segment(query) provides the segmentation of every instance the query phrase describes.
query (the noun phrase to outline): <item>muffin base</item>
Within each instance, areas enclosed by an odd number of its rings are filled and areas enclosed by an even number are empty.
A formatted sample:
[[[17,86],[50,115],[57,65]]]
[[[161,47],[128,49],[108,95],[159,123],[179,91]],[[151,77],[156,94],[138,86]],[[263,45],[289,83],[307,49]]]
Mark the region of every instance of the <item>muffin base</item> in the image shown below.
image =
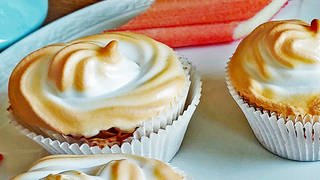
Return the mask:
[[[301,161],[316,161],[320,160],[320,127],[319,116],[307,116],[303,117],[299,116],[289,116],[289,117],[255,107],[247,103],[238,93],[234,88],[229,78],[228,71],[226,73],[226,81],[229,92],[243,112],[251,127],[254,134],[263,147],[272,153],[286,159]]]
[[[167,162],[171,160],[179,149],[190,120],[200,100],[202,83],[198,74],[195,69],[191,66],[189,72],[191,83],[187,99],[186,103],[188,106],[182,109],[183,113],[178,113],[177,118],[172,118],[164,124],[162,123],[156,123],[156,119],[146,123],[137,129],[132,138],[120,145],[114,145],[110,147],[107,146],[101,149],[98,146],[90,147],[86,143],[80,145],[71,138],[67,140],[67,137],[52,133],[49,137],[39,134],[37,134],[13,120],[11,123],[25,135],[39,144],[52,154],[90,154],[113,153],[122,153],[133,154],[158,159]]]

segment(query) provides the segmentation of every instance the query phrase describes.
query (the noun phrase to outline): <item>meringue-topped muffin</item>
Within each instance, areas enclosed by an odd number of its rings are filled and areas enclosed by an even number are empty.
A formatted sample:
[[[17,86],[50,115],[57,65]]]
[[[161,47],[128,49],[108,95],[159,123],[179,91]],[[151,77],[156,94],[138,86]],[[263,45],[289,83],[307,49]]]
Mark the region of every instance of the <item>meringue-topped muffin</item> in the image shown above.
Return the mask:
[[[120,33],[114,32],[94,35],[78,39],[67,43],[55,44],[44,47],[26,56],[16,67],[12,73],[9,82],[9,98],[11,106],[11,111],[19,123],[32,129],[38,128],[42,130],[48,130],[79,138],[92,138],[96,143],[102,144],[98,141],[113,137],[106,142],[117,143],[132,135],[133,131],[143,122],[156,118],[163,113],[184,103],[187,94],[189,81],[181,63],[172,49],[165,45],[145,36],[132,33]]]
[[[257,28],[248,36],[242,40],[230,61],[228,67],[228,75],[235,90],[251,105],[280,114],[287,115],[320,115],[320,21],[316,19],[309,24],[298,20],[275,21],[264,23]]]
[[[41,159],[34,163],[34,164],[29,170],[29,171],[15,177],[13,180],[36,180],[40,179],[45,180],[55,180],[59,179],[64,180],[70,179],[77,180],[75,179],[84,180],[136,180],[182,180],[186,178],[181,172],[158,160],[131,155],[117,154],[106,154],[104,155],[63,155],[49,156]]]

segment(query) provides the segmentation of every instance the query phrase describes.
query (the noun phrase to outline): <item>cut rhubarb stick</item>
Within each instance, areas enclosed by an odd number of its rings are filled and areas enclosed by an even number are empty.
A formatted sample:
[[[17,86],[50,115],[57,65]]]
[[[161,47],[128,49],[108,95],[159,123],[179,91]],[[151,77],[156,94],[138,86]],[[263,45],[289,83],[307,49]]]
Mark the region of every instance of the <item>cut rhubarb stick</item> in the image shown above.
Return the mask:
[[[270,0],[196,0],[174,0],[176,1],[168,0],[156,0],[154,4],[145,12],[130,21],[126,24],[118,28],[118,30],[127,30],[162,27],[179,26],[186,25],[219,23],[235,21],[239,21],[250,18],[266,6],[272,1]]]
[[[272,17],[286,4],[287,0],[274,0],[253,16],[251,18],[241,21],[234,21],[222,23],[199,24],[193,25],[177,26],[165,27],[151,28],[147,28],[124,30],[126,31],[130,31],[147,35],[172,47],[180,47],[194,45],[199,45],[226,42],[241,38],[251,32],[255,27],[264,22],[268,20]],[[117,32],[120,29],[116,29]]]

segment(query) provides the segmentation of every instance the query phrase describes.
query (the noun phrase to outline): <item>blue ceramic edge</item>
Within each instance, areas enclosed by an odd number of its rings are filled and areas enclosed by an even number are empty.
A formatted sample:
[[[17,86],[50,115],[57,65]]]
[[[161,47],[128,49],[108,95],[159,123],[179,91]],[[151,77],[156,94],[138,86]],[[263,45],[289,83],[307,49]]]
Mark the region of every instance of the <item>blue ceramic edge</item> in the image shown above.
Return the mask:
[[[19,35],[14,38],[10,39],[9,40],[2,43],[0,41],[0,52],[11,46],[11,45],[20,40],[34,31],[38,29],[42,25],[48,14],[48,0],[42,0],[38,2],[42,4],[39,5],[43,10],[44,13],[36,23],[33,27],[23,33]]]

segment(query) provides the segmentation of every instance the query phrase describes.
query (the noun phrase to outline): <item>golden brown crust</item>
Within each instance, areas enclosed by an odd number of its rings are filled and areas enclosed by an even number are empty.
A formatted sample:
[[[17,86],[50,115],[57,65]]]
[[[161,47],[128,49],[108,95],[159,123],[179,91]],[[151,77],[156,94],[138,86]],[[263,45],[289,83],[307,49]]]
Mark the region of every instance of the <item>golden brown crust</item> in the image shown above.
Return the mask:
[[[10,101],[10,112],[12,112],[17,118],[16,120],[23,124],[33,125],[37,125],[41,127],[46,128],[50,130],[53,130],[54,128],[44,121],[43,122],[40,116],[39,118],[39,114],[36,114],[31,105],[31,102],[26,99],[22,92],[21,78],[22,78],[25,71],[36,59],[35,57],[40,55],[43,53],[47,53],[40,50],[37,50],[29,55],[23,59],[21,61],[15,68],[12,73],[9,80],[8,90],[8,94]],[[22,119],[28,119],[28,123],[20,120]],[[51,47],[53,48],[57,47],[59,49],[60,49],[59,45],[56,45]],[[23,107],[25,108],[20,108]]]

